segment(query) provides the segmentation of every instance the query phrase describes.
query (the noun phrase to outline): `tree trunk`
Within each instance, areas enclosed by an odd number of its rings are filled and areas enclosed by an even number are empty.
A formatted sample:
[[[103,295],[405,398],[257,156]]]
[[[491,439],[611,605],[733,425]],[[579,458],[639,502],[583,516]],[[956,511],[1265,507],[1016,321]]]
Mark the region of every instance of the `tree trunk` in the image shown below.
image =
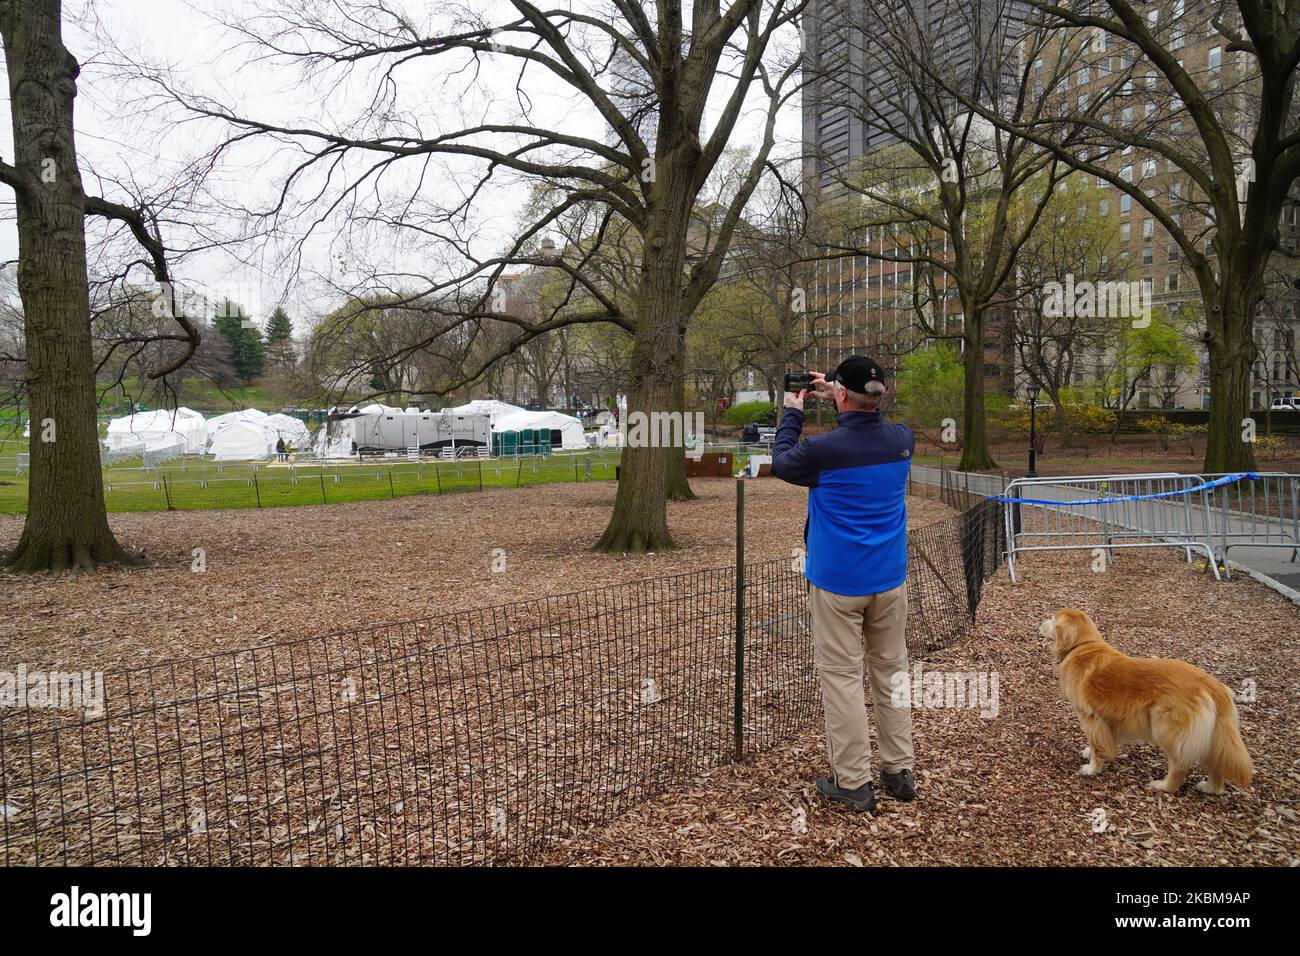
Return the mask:
[[[672,412],[678,405],[680,375],[684,367],[684,324],[681,316],[687,230],[694,197],[690,193],[690,164],[670,164],[666,148],[660,155],[659,178],[644,241],[638,293],[637,327],[631,355],[628,403],[628,435],[632,437],[634,413]],[[619,484],[611,520],[595,548],[606,553],[638,553],[676,548],[667,526],[669,456],[682,457],[681,448],[667,449],[655,441],[623,450]]]
[[[666,475],[666,494],[669,501],[687,501],[696,500],[698,496],[693,492],[686,475],[684,450],[674,449],[669,450]],[[685,328],[682,332],[682,344],[679,348],[674,394],[674,410],[681,414],[683,423],[682,435],[685,436],[687,417],[685,398]]]
[[[1074,445],[1074,433],[1061,398],[1061,388],[1049,393],[1049,397],[1055,407],[1056,423],[1059,433],[1059,444],[1061,449],[1072,449]]]
[[[59,0],[0,0],[0,26],[9,80],[16,169],[27,185],[15,191],[19,243],[18,286],[24,310],[26,346],[26,381],[31,415],[30,472],[26,523],[17,547],[4,558],[4,565],[18,572],[85,570],[102,564],[139,565],[144,560],[123,550],[108,527],[99,454],[84,228],[85,198],[76,160],[72,115],[78,65],[62,43]]]
[[[1207,441],[1203,470],[1209,474],[1251,471],[1255,468],[1254,445],[1243,440],[1245,421],[1250,413],[1250,392],[1255,354],[1253,338],[1253,302],[1248,294],[1232,294],[1226,276],[1217,316],[1213,310],[1207,317],[1210,335],[1209,377],[1211,392]]]
[[[986,420],[984,402],[983,355],[983,324],[981,315],[974,310],[967,309],[964,355],[963,419],[965,430],[962,455],[957,468],[963,471],[975,471],[997,467],[988,452]]]
[[[667,527],[667,469],[669,449],[640,445],[624,448],[614,509],[609,523],[594,549],[609,553],[639,553],[670,550],[676,547]],[[631,385],[628,395],[628,418],[636,411],[667,410],[673,406],[673,390],[671,370],[663,369],[650,344],[651,336],[639,332],[633,351],[631,370]]]

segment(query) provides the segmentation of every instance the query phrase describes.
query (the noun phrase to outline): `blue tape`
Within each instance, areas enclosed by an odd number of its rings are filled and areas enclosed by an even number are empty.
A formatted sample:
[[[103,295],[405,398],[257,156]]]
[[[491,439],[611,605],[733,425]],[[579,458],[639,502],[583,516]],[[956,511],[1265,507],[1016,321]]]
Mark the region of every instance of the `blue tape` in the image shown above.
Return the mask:
[[[1001,503],[1016,503],[1057,506],[1081,506],[1163,498],[1189,494],[1217,487],[1244,479],[1259,480],[1257,473],[1237,473],[1192,487],[1157,493],[1142,495],[1135,495],[1071,501],[998,497],[989,496],[986,500]],[[1115,480],[1124,480],[1121,476]],[[1063,477],[1064,482],[1070,480]]]

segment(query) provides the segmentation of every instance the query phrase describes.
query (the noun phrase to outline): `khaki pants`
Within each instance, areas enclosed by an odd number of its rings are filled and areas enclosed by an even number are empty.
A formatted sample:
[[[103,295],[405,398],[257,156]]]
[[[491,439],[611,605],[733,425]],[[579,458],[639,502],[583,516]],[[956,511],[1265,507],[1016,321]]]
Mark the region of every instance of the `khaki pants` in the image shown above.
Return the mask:
[[[864,656],[871,687],[879,751],[884,769],[892,773],[913,767],[911,708],[891,703],[891,678],[900,672],[906,674],[909,666],[905,640],[907,597],[906,584],[875,595],[843,596],[810,585],[809,602],[816,661],[822,684],[828,753],[837,786],[853,791],[871,779],[871,756],[864,686]]]

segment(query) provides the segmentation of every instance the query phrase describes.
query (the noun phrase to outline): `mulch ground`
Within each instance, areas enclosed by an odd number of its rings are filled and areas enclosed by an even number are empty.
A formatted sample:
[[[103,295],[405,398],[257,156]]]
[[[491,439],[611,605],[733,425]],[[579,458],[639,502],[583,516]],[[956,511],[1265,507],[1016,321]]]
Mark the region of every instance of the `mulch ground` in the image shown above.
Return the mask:
[[[1000,682],[998,715],[988,720],[969,709],[919,709],[915,715],[920,801],[907,805],[884,800],[875,817],[850,816],[817,801],[811,781],[826,770],[823,738],[815,723],[781,747],[714,770],[527,861],[557,864],[1195,864],[1284,865],[1300,863],[1300,760],[1296,745],[1300,716],[1295,650],[1300,610],[1247,577],[1217,584],[1172,553],[1124,553],[1104,574],[1090,571],[1091,555],[1034,555],[1016,586],[1002,572],[988,585],[978,624],[967,638],[922,662],[927,670],[997,672]],[[356,625],[384,623],[731,563],[734,538],[733,482],[693,481],[700,501],[670,506],[670,523],[682,549],[669,554],[611,558],[588,551],[609,516],[613,484],[572,485],[266,511],[112,515],[120,539],[158,562],[150,569],[62,578],[0,577],[7,611],[0,621],[0,667],[115,668],[272,643]],[[1243,735],[1257,766],[1254,788],[1213,798],[1187,788],[1176,797],[1144,790],[1144,782],[1164,772],[1160,753],[1138,746],[1095,779],[1078,775],[1083,737],[1057,686],[1050,654],[1035,633],[1039,620],[1064,605],[1085,608],[1112,642],[1127,653],[1188,659],[1236,689],[1253,680],[1255,701],[1240,704]],[[803,531],[804,492],[765,479],[747,486],[747,558],[788,557]],[[912,499],[914,525],[951,514],[936,501]],[[0,519],[0,548],[13,546],[21,519]],[[505,548],[507,571],[492,573],[493,548]],[[191,571],[195,548],[203,548],[207,571]]]
[[[148,555],[156,565],[136,572],[104,571],[75,578],[0,574],[6,614],[0,615],[0,661],[71,670],[142,665],[279,642],[348,628],[395,622],[735,563],[735,484],[726,478],[693,480],[697,502],[669,504],[670,528],[680,548],[670,553],[612,557],[590,551],[609,519],[616,487],[613,482],[568,484],[283,509],[111,514],[110,523],[123,545]],[[806,491],[772,479],[749,482],[746,491],[746,559],[751,562],[787,556],[803,539]],[[911,524],[925,524],[953,513],[937,501],[917,497],[911,505]],[[22,517],[0,516],[0,552],[13,546],[21,533]],[[504,549],[505,571],[493,572],[494,549]],[[195,549],[202,549],[206,572],[194,572]]]
[[[551,849],[540,861],[553,864],[732,865],[1300,865],[1300,775],[1297,640],[1300,635],[1300,610],[1275,593],[1244,577],[1217,584],[1170,552],[1129,552],[1103,573],[1093,573],[1084,555],[1036,555],[1021,564],[1021,582],[1012,585],[1004,569],[989,586],[970,637],[924,661],[925,670],[998,672],[1000,701],[997,716],[987,720],[971,709],[919,709],[913,715],[920,799],[904,804],[883,796],[876,816],[852,815],[819,801],[812,782],[827,770],[822,729],[815,725],[783,747],[701,774],[692,784],[628,811],[609,826]],[[1135,746],[1097,778],[1081,776],[1083,738],[1070,707],[1061,697],[1050,652],[1036,633],[1039,620],[1066,605],[1086,609],[1112,643],[1133,656],[1177,657],[1193,662],[1238,691],[1254,680],[1255,701],[1239,704],[1243,736],[1256,767],[1253,789],[1217,797],[1198,793],[1188,783],[1177,796],[1145,790],[1146,781],[1164,775],[1164,756],[1152,746]]]

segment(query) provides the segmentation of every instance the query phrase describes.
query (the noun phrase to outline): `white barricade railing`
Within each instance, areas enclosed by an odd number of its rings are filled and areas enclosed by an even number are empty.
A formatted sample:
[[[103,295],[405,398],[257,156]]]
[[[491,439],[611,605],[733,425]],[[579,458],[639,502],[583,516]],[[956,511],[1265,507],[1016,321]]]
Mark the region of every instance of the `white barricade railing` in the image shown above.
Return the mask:
[[[1230,549],[1242,547],[1290,549],[1292,563],[1300,559],[1300,475],[1272,472],[1256,472],[1252,478],[1208,489],[1207,534],[1215,548],[1216,555],[1226,568]],[[1201,475],[1208,482],[1228,476],[1215,474]]]
[[[1203,553],[1215,575],[1219,576],[1208,534],[1208,498],[1201,476],[1170,473],[1039,478],[1012,479],[1000,498],[1021,500],[1004,502],[1008,568],[1013,581],[1017,580],[1015,560],[1021,553],[1034,551],[1103,550],[1108,563],[1117,549],[1173,547],[1183,550],[1189,563],[1194,553]]]
[[[1007,565],[1013,580],[1017,579],[1017,556],[1029,551],[1103,550],[1108,561],[1119,548],[1178,547],[1189,559],[1202,554],[1216,577],[1229,573],[1227,559],[1232,549],[1246,547],[1289,549],[1291,561],[1300,561],[1300,476],[1278,473],[1261,473],[1216,485],[1230,475],[1161,473],[1015,478],[1005,485],[1000,477],[913,465],[912,478],[953,492],[1002,498],[1031,499],[1038,503],[1005,502],[1003,511],[1007,538]]]

